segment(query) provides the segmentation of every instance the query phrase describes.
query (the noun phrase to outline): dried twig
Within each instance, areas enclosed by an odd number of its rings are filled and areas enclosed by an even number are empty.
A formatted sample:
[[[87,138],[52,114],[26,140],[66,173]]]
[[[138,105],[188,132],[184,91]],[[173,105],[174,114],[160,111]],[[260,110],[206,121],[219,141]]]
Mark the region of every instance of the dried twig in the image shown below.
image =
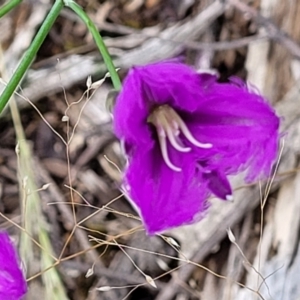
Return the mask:
[[[228,0],[229,5],[230,4],[240,11],[247,14],[253,18],[257,23],[265,28],[270,38],[275,41],[281,44],[295,57],[300,58],[300,47],[287,33],[283,31],[279,28],[269,19],[263,16],[256,10],[242,2],[238,0]]]

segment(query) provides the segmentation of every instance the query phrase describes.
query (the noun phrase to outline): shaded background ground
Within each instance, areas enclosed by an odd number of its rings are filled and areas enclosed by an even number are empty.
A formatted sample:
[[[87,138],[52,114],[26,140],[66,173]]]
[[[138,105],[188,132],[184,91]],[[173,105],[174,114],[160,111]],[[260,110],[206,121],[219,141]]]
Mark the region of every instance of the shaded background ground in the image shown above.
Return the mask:
[[[16,107],[8,108],[0,120],[0,192],[1,228],[5,228],[17,239],[29,282],[29,291],[26,299],[145,299],[259,299],[258,290],[264,299],[300,299],[300,289],[298,284],[300,260],[299,240],[300,200],[298,164],[300,148],[299,92],[300,64],[300,24],[300,4],[296,0],[287,2],[266,0],[243,2],[232,0],[221,2],[210,0],[202,1],[120,0],[116,1],[78,1],[98,27],[123,78],[129,67],[135,64],[143,64],[180,55],[197,69],[216,69],[224,81],[233,74],[249,80],[272,102],[282,119],[282,130],[285,134],[280,163],[271,187],[265,182],[244,187],[239,178],[232,178],[236,190],[234,203],[225,203],[212,198],[213,206],[206,219],[195,225],[174,230],[161,237],[147,237],[135,213],[119,191],[121,175],[118,169],[125,164],[118,142],[113,136],[110,116],[104,105],[107,94],[112,88],[108,78],[97,90],[86,93],[88,75],[95,81],[104,77],[106,69],[90,35],[82,22],[67,8],[61,14],[39,52],[19,91],[23,98],[16,95],[22,123],[17,122]],[[6,81],[30,42],[50,7],[50,1],[25,1],[1,20],[1,75]],[[22,138],[22,126],[30,148],[20,139],[16,152],[16,134]],[[226,230],[231,227],[236,243],[229,239]],[[109,291],[96,290],[102,287],[121,287],[104,289]]]

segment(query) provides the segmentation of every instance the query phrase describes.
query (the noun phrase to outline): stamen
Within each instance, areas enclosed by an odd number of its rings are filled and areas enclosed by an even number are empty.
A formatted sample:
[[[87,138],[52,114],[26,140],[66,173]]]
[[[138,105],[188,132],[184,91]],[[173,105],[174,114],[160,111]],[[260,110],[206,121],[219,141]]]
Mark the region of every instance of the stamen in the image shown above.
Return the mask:
[[[162,155],[163,158],[167,166],[171,169],[177,172],[180,172],[181,170],[181,168],[179,168],[172,164],[170,160],[168,155],[167,148],[166,136],[164,134],[164,136],[160,134],[157,131],[158,135],[158,138]]]
[[[157,131],[158,136],[164,137],[165,139],[166,135],[165,131],[162,126],[158,125],[156,129]]]
[[[176,121],[174,120],[172,120],[172,125],[174,129],[174,134],[175,136],[179,136],[180,132],[179,127]]]
[[[204,148],[207,149],[212,147],[213,145],[210,143],[202,143],[196,140],[193,136],[184,122],[178,117],[177,121],[180,129],[183,134],[187,139],[190,142],[194,145],[200,148]]]
[[[191,148],[189,147],[184,147],[179,144],[177,139],[176,138],[176,131],[174,134],[171,129],[172,128],[167,127],[166,130],[167,136],[172,146],[177,150],[181,152],[187,152],[191,151]],[[175,134],[175,137],[174,135]]]
[[[181,132],[185,138],[192,144],[197,147],[204,148],[211,148],[213,145],[209,143],[202,143],[196,140],[184,122],[181,118],[173,108],[167,105],[163,105],[156,108],[148,117],[147,122],[153,124],[156,130],[163,159],[168,167],[174,171],[179,172],[182,170],[173,164],[170,160],[167,149],[167,139],[168,139],[173,148],[180,152],[189,152],[193,148],[182,145],[182,144],[179,136]]]
[[[177,122],[175,120],[171,120],[171,123],[173,127],[176,132],[179,131],[179,127]]]

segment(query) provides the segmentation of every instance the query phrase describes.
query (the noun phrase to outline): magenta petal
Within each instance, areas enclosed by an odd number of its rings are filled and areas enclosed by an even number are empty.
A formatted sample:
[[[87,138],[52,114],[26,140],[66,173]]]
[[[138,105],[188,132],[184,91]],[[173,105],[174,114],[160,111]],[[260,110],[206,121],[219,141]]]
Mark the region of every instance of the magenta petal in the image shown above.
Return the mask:
[[[232,194],[232,190],[229,182],[224,174],[215,170],[212,171],[208,173],[203,173],[203,177],[208,183],[208,187],[212,192],[214,194],[218,197],[224,200],[228,200],[231,198]]]
[[[179,154],[173,150],[170,151],[170,157],[173,163],[178,165],[182,168],[182,172],[175,172],[166,166],[161,157],[159,149],[149,149],[139,148],[131,158],[129,164],[125,177],[125,189],[128,185],[128,193],[135,206],[137,207],[145,225],[148,234],[152,234],[164,231],[170,228],[185,224],[193,223],[199,219],[208,206],[206,199],[209,192],[206,186],[206,181],[201,178],[201,174],[197,171],[192,157],[188,154]]]
[[[136,143],[143,144],[149,142],[150,131],[147,122],[150,106],[144,98],[143,87],[143,82],[140,77],[133,68],[129,73],[125,81],[121,92],[118,97],[116,105],[114,109],[114,130],[117,136],[121,139],[125,139],[126,143]]]
[[[229,83],[219,83],[216,76],[196,73],[193,69],[178,62],[171,61],[132,68],[125,80],[114,110],[114,125],[116,134],[123,142],[129,162],[124,179],[124,187],[140,214],[147,230],[150,235],[173,227],[191,223],[201,217],[208,206],[207,197],[212,193],[223,199],[230,199],[232,190],[226,176],[246,170],[246,180],[251,181],[269,175],[276,159],[279,141],[279,119],[272,108],[256,89],[246,84],[238,78],[231,78]]]
[[[166,104],[189,111],[195,111],[199,105],[199,98],[203,97],[204,93],[199,87],[200,85],[204,86],[211,82],[216,77],[207,74],[200,77],[191,67],[174,61],[165,62],[132,68],[129,72],[125,80],[121,91],[117,99],[116,105],[113,112],[115,121],[114,126],[115,132],[118,137],[130,143],[145,143],[150,134],[147,119],[151,111],[155,106]]]
[[[250,93],[246,90],[231,84],[220,84],[216,83],[210,87],[210,93],[208,93],[206,99],[195,113],[185,115],[185,121],[196,138],[204,142],[208,141],[213,144],[213,148],[208,151],[204,151],[200,149],[194,149],[200,157],[204,155],[209,156],[210,166],[211,169],[221,169],[227,174],[235,174],[248,168],[247,176],[247,180],[252,181],[257,178],[269,176],[277,153],[279,141],[278,128],[279,130],[279,119],[269,104],[265,102],[262,96]]]
[[[18,300],[26,293],[27,289],[26,281],[20,268],[20,263],[15,249],[10,239],[8,234],[5,232],[0,232],[0,299],[7,300]]]

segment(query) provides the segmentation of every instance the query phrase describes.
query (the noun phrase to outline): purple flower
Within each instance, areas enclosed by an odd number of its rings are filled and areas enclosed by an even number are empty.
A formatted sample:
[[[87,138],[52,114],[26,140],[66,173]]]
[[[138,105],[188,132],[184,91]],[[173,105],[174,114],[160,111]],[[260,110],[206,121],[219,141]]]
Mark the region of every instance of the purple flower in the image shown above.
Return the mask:
[[[232,191],[227,176],[246,171],[246,180],[250,181],[270,175],[271,169],[276,157],[279,138],[279,120],[274,111],[264,98],[238,78],[233,78],[227,83],[219,83],[216,76],[209,74],[198,74],[191,68],[178,62],[168,61],[130,69],[113,111],[115,133],[123,143],[128,159],[128,163],[123,184],[124,190],[139,212],[149,234],[157,233],[176,226],[192,223],[201,219],[209,205],[207,198],[212,194],[224,200],[232,200]]]
[[[20,268],[20,263],[15,249],[10,239],[8,234],[5,232],[0,232],[0,300],[19,300],[25,294],[27,290],[27,286],[26,281]]]

